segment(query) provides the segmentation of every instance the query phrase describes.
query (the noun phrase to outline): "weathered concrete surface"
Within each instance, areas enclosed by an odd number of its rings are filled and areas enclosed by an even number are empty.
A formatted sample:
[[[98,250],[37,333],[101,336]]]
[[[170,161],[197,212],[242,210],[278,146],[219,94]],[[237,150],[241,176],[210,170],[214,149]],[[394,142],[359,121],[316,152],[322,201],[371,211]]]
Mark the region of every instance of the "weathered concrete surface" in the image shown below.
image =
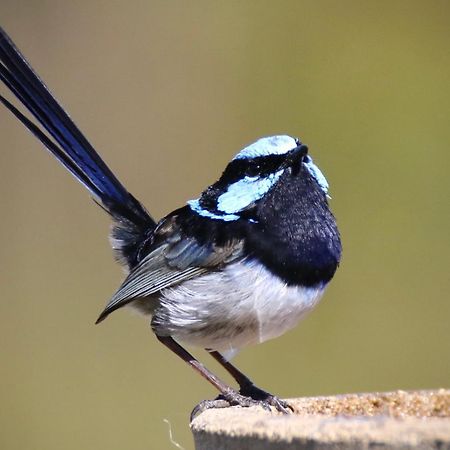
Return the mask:
[[[295,411],[292,415],[282,415],[275,412],[271,413],[260,408],[244,408],[236,407],[206,411],[194,419],[191,425],[197,450],[265,450],[324,449],[328,450],[347,449],[384,449],[429,449],[450,450],[450,390],[441,389],[436,391],[405,392],[401,391],[386,393],[358,394],[324,397],[288,399]]]

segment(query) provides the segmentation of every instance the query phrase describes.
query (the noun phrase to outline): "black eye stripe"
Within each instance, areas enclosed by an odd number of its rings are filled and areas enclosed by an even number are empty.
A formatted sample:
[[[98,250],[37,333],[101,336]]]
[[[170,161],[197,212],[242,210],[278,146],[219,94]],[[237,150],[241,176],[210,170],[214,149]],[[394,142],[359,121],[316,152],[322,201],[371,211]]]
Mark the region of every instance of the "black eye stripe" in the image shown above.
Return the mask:
[[[223,186],[233,183],[246,176],[253,176],[269,174],[276,171],[286,158],[285,154],[280,155],[269,155],[251,158],[241,159],[236,159],[231,161],[226,168],[219,181],[219,183]]]
[[[277,155],[273,154],[275,155],[271,155],[256,157],[252,158],[248,160],[249,162],[254,164],[258,164],[262,166],[272,166],[275,168],[279,166],[285,159],[286,158],[286,154]]]
[[[229,163],[219,180],[205,190],[199,200],[200,206],[212,212],[217,212],[216,208],[217,198],[227,190],[229,186],[241,180],[246,177],[253,177],[258,176],[263,177],[276,172],[287,158],[285,153],[280,155],[269,155],[250,158],[234,159]]]

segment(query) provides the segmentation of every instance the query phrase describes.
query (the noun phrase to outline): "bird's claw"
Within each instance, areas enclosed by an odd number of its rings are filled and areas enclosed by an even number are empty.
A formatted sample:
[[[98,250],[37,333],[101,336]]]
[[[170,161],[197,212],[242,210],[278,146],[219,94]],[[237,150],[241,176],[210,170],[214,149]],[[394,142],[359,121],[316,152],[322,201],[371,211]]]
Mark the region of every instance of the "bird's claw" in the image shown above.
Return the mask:
[[[289,414],[293,412],[294,412],[294,408],[288,403],[286,401],[282,400],[275,396],[271,395],[269,395],[269,397],[264,401],[267,403],[278,411],[284,414]]]
[[[231,406],[229,402],[227,400],[223,399],[219,397],[213,400],[204,400],[195,406],[190,415],[190,422],[198,415],[209,409],[220,408],[225,408]]]
[[[208,409],[219,408],[225,408],[231,406],[239,406],[244,407],[259,406],[268,411],[271,411],[271,407],[284,414],[290,414],[294,409],[286,402],[273,395],[267,393],[256,387],[254,387],[255,389],[254,393],[256,398],[251,395],[247,395],[231,390],[223,393],[213,400],[205,400],[199,403],[193,410],[190,417],[191,421],[198,415]]]
[[[242,387],[240,391],[240,394],[247,397],[251,397],[252,399],[261,401],[273,407],[278,411],[282,413],[287,414],[291,413],[294,411],[293,407],[286,402],[271,394],[259,388],[253,384],[249,384],[249,385]]]

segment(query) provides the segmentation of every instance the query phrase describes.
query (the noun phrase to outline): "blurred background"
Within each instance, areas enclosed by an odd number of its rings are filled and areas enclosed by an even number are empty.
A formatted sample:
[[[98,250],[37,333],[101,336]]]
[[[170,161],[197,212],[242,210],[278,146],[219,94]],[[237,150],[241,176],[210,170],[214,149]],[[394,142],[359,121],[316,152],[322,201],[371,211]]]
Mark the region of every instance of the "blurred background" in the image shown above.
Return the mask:
[[[227,162],[241,148],[261,136],[286,133],[302,138],[331,184],[331,205],[340,226],[344,248],[343,261],[320,306],[296,329],[281,338],[244,351],[233,361],[262,387],[283,397],[336,394],[351,392],[448,387],[450,378],[450,279],[449,275],[450,183],[450,88],[450,3],[446,1],[251,1],[247,2],[87,1],[68,2],[0,0],[1,23],[123,183],[159,218],[196,196],[219,175]],[[213,388],[156,341],[145,320],[123,309],[97,327],[94,321],[122,279],[121,269],[114,263],[107,239],[109,220],[82,189],[4,108],[0,112],[1,287],[0,316],[1,361],[0,366],[0,448],[17,449],[174,449],[169,439],[168,420],[175,440],[187,450],[193,446],[188,425],[189,412],[198,401],[217,395]],[[194,351],[205,363],[228,379],[203,351]]]

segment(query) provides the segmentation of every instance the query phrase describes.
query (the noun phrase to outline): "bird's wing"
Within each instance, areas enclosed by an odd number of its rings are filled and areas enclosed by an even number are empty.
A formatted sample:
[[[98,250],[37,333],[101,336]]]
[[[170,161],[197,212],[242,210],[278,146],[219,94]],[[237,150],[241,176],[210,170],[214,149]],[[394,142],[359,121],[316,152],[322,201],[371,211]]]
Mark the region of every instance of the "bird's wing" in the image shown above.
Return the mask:
[[[158,245],[133,268],[118,290],[111,299],[97,320],[96,324],[106,318],[110,313],[135,299],[149,296],[159,291],[218,268],[222,265],[231,262],[240,256],[244,250],[240,240],[231,241],[224,245],[206,244],[201,244],[193,237],[186,236],[178,229],[172,229],[169,236],[165,236],[162,243]]]

